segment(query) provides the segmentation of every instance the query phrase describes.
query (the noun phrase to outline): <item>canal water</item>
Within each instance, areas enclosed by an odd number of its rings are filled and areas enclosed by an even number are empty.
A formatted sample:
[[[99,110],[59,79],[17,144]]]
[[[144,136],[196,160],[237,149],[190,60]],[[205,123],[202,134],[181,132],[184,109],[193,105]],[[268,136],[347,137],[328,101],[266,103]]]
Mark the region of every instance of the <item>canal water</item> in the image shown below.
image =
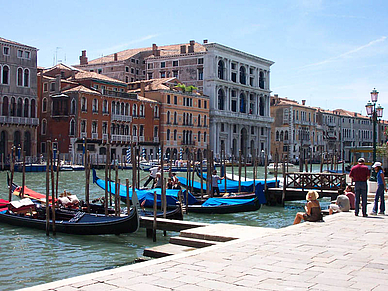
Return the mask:
[[[0,271],[1,283],[0,290],[13,290],[85,274],[106,269],[113,268],[133,263],[142,256],[144,248],[168,243],[170,237],[179,233],[167,232],[167,236],[163,236],[162,232],[158,232],[156,242],[146,238],[145,230],[141,229],[136,233],[132,234],[87,236],[71,235],[59,233],[55,236],[46,236],[44,231],[12,226],[0,222],[0,249],[2,256]],[[225,223],[264,227],[279,228],[291,225],[297,211],[303,211],[304,201],[287,202],[285,207],[273,207],[263,206],[259,211],[233,214],[217,215],[191,214],[184,216],[185,220],[209,223]],[[83,199],[85,191],[85,173],[81,172],[60,172],[59,179],[59,189],[60,193],[65,190]],[[45,193],[45,173],[26,173],[26,187],[41,193]],[[8,200],[8,193],[6,185],[6,172],[0,172],[0,198]],[[105,192],[94,184],[90,184],[90,195],[92,199],[103,196]],[[131,179],[132,170],[118,170],[121,181],[127,178]],[[20,185],[22,178],[21,173],[15,173],[14,182]],[[258,168],[259,178],[264,178],[264,168]],[[252,168],[247,168],[247,177],[252,177]],[[103,178],[104,170],[98,170],[97,174]],[[141,178],[145,177],[147,173],[142,171]],[[323,204],[328,204],[327,199]],[[234,173],[238,173],[236,167]],[[231,173],[231,168],[227,171]]]

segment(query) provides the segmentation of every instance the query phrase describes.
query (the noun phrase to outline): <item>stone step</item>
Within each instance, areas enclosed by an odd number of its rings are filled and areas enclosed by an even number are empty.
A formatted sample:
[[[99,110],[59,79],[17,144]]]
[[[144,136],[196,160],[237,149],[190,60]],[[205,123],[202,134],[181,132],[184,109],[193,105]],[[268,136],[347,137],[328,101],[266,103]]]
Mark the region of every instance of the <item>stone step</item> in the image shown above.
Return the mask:
[[[178,236],[174,236],[176,237],[170,237],[169,243],[179,245],[185,246],[199,248],[201,248],[217,244],[217,242],[206,240],[199,239],[186,237]]]
[[[185,246],[174,244],[164,244],[166,245],[155,246],[157,247],[148,248],[144,249],[143,254],[145,256],[153,258],[159,258],[171,255],[179,254],[187,252],[193,250],[197,249],[196,248]]]

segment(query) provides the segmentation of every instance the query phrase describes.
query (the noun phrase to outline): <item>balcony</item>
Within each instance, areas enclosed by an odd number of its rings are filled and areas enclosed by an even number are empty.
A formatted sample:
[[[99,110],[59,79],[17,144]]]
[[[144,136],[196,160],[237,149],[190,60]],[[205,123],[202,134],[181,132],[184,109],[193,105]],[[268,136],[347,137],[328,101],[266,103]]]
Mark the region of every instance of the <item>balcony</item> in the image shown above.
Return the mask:
[[[129,93],[117,91],[107,90],[106,89],[103,93],[104,95],[118,97],[131,99],[135,99],[137,98],[137,94],[135,93]]]
[[[37,118],[19,117],[1,116],[0,117],[0,123],[10,124],[25,125],[39,125],[39,119]]]
[[[80,135],[81,140],[83,138],[87,138],[87,133],[85,132],[81,132]]]
[[[111,139],[112,142],[125,142],[123,143],[131,142],[131,137],[126,135],[118,135],[112,134]]]
[[[144,142],[144,136],[139,136],[139,142]]]
[[[102,140],[107,141],[108,139],[108,134],[102,134]]]
[[[92,133],[92,139],[97,140],[98,138],[98,133]]]
[[[132,116],[122,115],[112,114],[111,116],[111,120],[114,121],[133,122],[132,121]]]
[[[158,143],[159,141],[159,137],[154,137],[154,139],[153,139],[155,143]]]
[[[138,142],[138,136],[133,136],[132,138],[133,142]]]
[[[190,145],[194,146],[195,145],[195,141],[181,141],[181,145]]]

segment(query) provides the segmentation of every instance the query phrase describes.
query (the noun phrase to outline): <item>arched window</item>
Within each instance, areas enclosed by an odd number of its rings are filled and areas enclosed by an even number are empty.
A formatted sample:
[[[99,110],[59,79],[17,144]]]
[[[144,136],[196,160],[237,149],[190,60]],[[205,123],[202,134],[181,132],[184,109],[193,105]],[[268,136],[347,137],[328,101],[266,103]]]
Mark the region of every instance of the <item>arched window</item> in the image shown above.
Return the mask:
[[[159,116],[159,108],[160,107],[156,106],[154,108],[154,117],[158,118]]]
[[[86,122],[87,121],[83,120],[81,122],[81,132],[84,133],[86,132]]]
[[[75,134],[75,122],[73,118],[70,122],[69,133],[70,136],[74,136]]]
[[[170,111],[167,111],[167,121],[166,119],[167,124],[170,124]]]
[[[43,119],[42,122],[41,134],[44,135],[46,135],[47,129],[47,120],[45,119]]]
[[[94,121],[92,123],[92,133],[97,133],[97,123],[98,122]]]
[[[183,116],[183,125],[187,124],[186,123],[186,114],[184,111]]]
[[[182,140],[185,145],[186,141],[186,130],[183,130],[182,139]]]
[[[24,87],[29,87],[30,81],[29,82],[30,74],[29,69],[24,69]]]
[[[240,112],[242,113],[246,113],[246,100],[245,95],[246,94],[242,93],[240,95]]]
[[[241,66],[240,69],[240,83],[245,85],[246,83],[246,70],[244,66]]]
[[[170,140],[170,129],[167,129],[166,138],[166,140]]]
[[[47,112],[47,99],[45,96],[42,101],[42,112]]]
[[[31,118],[35,118],[36,107],[35,103],[35,99],[32,99],[31,102],[31,109],[30,116]]]
[[[205,131],[203,135],[204,136],[203,140],[206,144],[207,140],[207,134]]]
[[[158,128],[156,125],[154,128],[154,137],[158,137]]]
[[[202,132],[198,131],[198,134],[197,139],[199,143],[201,140],[201,133]]]
[[[88,111],[87,110],[87,101],[85,97],[82,97],[81,100],[81,110],[84,112]]]
[[[259,106],[259,114],[260,116],[264,116],[264,105],[265,107],[264,97],[260,97]]]
[[[178,140],[177,139],[177,130],[174,130],[174,141]]]
[[[129,134],[129,127],[127,124],[125,127],[125,133],[124,134],[128,136]]]
[[[16,116],[16,101],[14,97],[11,98],[10,111],[10,116]]]
[[[225,99],[224,95],[224,91],[221,89],[219,89],[218,92],[218,109],[220,110],[224,110],[224,104],[225,102],[224,97]]]
[[[26,117],[30,117],[28,116],[29,114],[29,100],[30,99],[26,98],[24,100],[24,112],[23,116]]]
[[[280,141],[283,141],[284,134],[282,130],[280,133]]]
[[[137,115],[137,104],[133,104],[132,109],[132,116],[136,117]]]
[[[141,104],[139,110],[140,110],[139,115],[142,117],[144,117],[144,106],[145,105]]]
[[[259,76],[259,87],[262,89],[264,89],[264,72],[262,71],[260,71]]]
[[[193,125],[192,120],[192,113],[190,113],[189,125]]]
[[[121,115],[125,115],[125,104],[123,103],[121,103]]]
[[[98,101],[95,97],[95,99],[93,99],[92,109],[93,113],[97,113],[98,111]]]
[[[4,116],[8,116],[8,97],[6,96],[3,97],[2,111],[2,115]]]
[[[71,104],[71,115],[75,115],[76,109],[76,104],[75,99],[72,99]]]
[[[5,84],[9,84],[9,72],[10,70],[8,66],[6,65],[4,65],[2,71],[2,83]]]
[[[119,115],[120,115],[120,104],[118,101],[116,104],[116,114]]]
[[[289,139],[288,132],[286,129],[284,136],[284,140],[288,140]]]
[[[177,112],[174,112],[174,125],[177,125]]]
[[[23,70],[22,68],[18,68],[17,75],[17,85],[19,86],[23,86]]]
[[[137,136],[137,126],[133,126],[132,133],[133,136]]]
[[[199,113],[198,118],[198,126],[201,126],[201,116]]]
[[[224,63],[221,59],[218,63],[218,78],[220,79],[224,79]]]
[[[125,106],[125,114],[126,116],[130,115],[130,107],[129,103],[126,103]]]
[[[276,141],[279,141],[279,131],[276,131]]]
[[[140,125],[139,132],[139,136],[144,136],[144,125]]]
[[[204,127],[208,126],[207,125],[207,118],[205,114],[204,116]]]
[[[113,100],[111,107],[111,112],[112,110],[111,114],[114,115],[115,113],[115,103]]]

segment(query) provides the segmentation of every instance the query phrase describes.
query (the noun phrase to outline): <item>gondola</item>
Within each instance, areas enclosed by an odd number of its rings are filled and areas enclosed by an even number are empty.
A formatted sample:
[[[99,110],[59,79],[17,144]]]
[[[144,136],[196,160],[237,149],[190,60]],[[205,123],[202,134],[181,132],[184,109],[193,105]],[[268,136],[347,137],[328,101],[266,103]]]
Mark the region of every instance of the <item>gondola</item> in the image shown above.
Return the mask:
[[[233,213],[259,210],[261,205],[257,196],[250,199],[210,198],[203,201],[198,200],[189,192],[186,189],[182,194],[182,199],[183,205],[186,205],[186,194],[188,198],[187,209],[188,212],[199,213],[218,214]],[[136,190],[140,201],[150,202],[152,207],[153,203],[153,191],[157,191],[158,196],[157,197],[159,204],[160,194],[160,189],[152,189],[150,190]],[[172,202],[178,201],[178,197],[174,196],[174,192],[168,192],[171,191],[179,191],[177,190],[167,190],[167,201],[171,203]],[[96,184],[103,189],[105,189],[105,180],[99,179],[94,171],[93,173],[94,177],[93,179]],[[120,185],[120,197],[126,197],[126,189],[124,185]],[[111,182],[112,191],[114,191],[115,187],[113,182]]]
[[[139,226],[139,218],[136,208],[130,210],[129,215],[121,216],[107,216],[99,214],[90,214],[80,211],[70,211],[56,210],[55,228],[56,232],[68,233],[69,234],[89,235],[112,234],[131,233],[137,231]],[[31,212],[19,213],[3,206],[9,206],[9,201],[3,201],[0,205],[0,222],[18,226],[46,230],[46,213],[45,208],[40,207],[40,205],[36,203],[30,208]],[[52,221],[50,218],[50,230],[52,230]]]

